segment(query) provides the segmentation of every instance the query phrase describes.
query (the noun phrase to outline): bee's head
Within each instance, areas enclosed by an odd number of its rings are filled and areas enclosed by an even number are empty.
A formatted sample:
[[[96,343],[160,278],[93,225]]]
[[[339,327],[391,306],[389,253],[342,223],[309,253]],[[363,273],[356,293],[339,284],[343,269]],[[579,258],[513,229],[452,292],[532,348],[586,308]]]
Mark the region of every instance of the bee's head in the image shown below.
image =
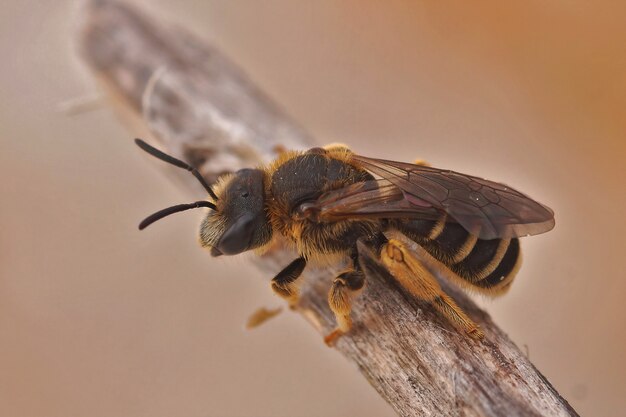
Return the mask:
[[[136,144],[146,152],[166,162],[188,170],[197,178],[209,194],[209,201],[204,200],[188,204],[182,204],[163,209],[149,216],[140,223],[139,228],[143,229],[158,220],[171,214],[194,208],[205,207],[211,209],[201,224],[200,235],[200,242],[203,247],[211,248],[211,254],[216,257],[223,254],[233,255],[261,246],[269,241],[273,233],[266,214],[264,200],[264,174],[262,170],[256,169],[245,169],[238,171],[234,174],[223,177],[218,183],[215,191],[205,181],[199,172],[184,162],[170,156],[152,147],[140,139],[135,139]]]
[[[261,246],[269,241],[273,233],[266,214],[264,196],[263,171],[256,169],[244,169],[221,178],[215,188],[216,193],[215,209],[207,214],[201,225],[200,232],[200,242],[203,247],[211,248],[211,252],[213,256],[237,254]]]

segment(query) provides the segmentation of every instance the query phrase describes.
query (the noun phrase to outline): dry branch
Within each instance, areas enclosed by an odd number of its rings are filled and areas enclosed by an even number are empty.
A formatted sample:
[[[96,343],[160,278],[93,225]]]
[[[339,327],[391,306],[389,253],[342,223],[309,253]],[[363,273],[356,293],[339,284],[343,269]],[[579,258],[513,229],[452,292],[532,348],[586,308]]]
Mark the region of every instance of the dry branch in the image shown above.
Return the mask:
[[[275,147],[306,148],[317,144],[262,93],[230,62],[219,52],[180,28],[159,23],[125,4],[107,0],[93,0],[85,3],[78,38],[81,55],[93,72],[122,107],[121,114],[170,153],[195,164],[210,181],[222,172],[256,165],[275,158]],[[356,301],[353,315],[356,325],[351,333],[339,339],[335,348],[349,360],[355,363],[371,384],[401,415],[568,416],[577,414],[510,339],[489,317],[464,295],[453,289],[449,289],[460,305],[484,330],[486,336],[483,342],[476,342],[457,332],[427,305],[413,299],[391,281],[387,274],[372,264],[366,288]],[[307,283],[299,311],[323,336],[333,329],[334,317],[325,303],[333,271],[307,271],[305,277]],[[269,277],[293,259],[293,254],[279,248],[256,262]],[[201,192],[192,176],[179,176],[179,180],[196,196]],[[168,174],[179,175],[173,168]]]

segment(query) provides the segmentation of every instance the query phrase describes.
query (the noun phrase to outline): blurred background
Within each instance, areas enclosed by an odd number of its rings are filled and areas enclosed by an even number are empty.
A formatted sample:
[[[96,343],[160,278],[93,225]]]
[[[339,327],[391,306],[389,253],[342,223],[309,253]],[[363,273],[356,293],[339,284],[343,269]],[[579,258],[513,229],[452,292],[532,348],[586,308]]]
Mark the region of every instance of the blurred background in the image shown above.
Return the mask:
[[[624,256],[626,194],[624,160],[626,156],[626,5],[618,2],[502,2],[491,0],[475,3],[349,1],[256,1],[156,0],[139,4],[161,18],[185,25],[220,48],[321,143],[342,141],[364,154],[399,160],[427,159],[431,164],[508,183],[555,209],[557,222],[555,231],[523,240],[525,262],[509,295],[499,300],[479,300],[569,402],[583,415],[614,416],[626,409],[626,318]],[[4,0],[0,6],[0,321],[0,416],[392,416],[392,410],[340,355],[324,346],[319,335],[296,314],[286,313],[252,332],[243,329],[248,316],[259,306],[281,306],[260,273],[240,258],[212,259],[195,244],[200,213],[172,217],[149,235],[136,232],[137,221],[155,210],[190,198],[153,168],[133,145],[130,134],[106,105],[72,117],[60,111],[60,103],[78,97],[97,96],[97,86],[77,57],[73,37],[80,4],[70,0],[51,2]]]

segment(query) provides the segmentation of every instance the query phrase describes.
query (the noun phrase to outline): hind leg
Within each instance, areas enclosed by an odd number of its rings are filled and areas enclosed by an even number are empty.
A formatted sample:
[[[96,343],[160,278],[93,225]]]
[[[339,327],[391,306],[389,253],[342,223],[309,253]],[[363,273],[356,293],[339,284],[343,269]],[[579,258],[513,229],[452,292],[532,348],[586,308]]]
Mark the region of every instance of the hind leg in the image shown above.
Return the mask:
[[[400,241],[391,238],[381,252],[381,260],[396,280],[414,296],[430,303],[456,327],[464,331],[472,338],[481,339],[484,335],[480,329],[456,304],[441,288],[435,277],[420,263]]]

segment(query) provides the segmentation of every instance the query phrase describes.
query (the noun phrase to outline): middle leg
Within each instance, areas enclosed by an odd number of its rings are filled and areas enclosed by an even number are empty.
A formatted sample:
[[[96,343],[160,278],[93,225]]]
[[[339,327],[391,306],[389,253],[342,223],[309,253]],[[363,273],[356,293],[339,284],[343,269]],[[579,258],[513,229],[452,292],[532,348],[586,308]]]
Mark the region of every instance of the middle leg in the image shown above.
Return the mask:
[[[352,300],[364,286],[365,276],[358,262],[358,253],[355,247],[351,256],[354,267],[338,275],[334,280],[328,295],[328,302],[331,310],[334,314],[337,322],[337,328],[324,338],[327,345],[332,345],[337,338],[351,329],[352,325],[351,312],[352,304]]]

